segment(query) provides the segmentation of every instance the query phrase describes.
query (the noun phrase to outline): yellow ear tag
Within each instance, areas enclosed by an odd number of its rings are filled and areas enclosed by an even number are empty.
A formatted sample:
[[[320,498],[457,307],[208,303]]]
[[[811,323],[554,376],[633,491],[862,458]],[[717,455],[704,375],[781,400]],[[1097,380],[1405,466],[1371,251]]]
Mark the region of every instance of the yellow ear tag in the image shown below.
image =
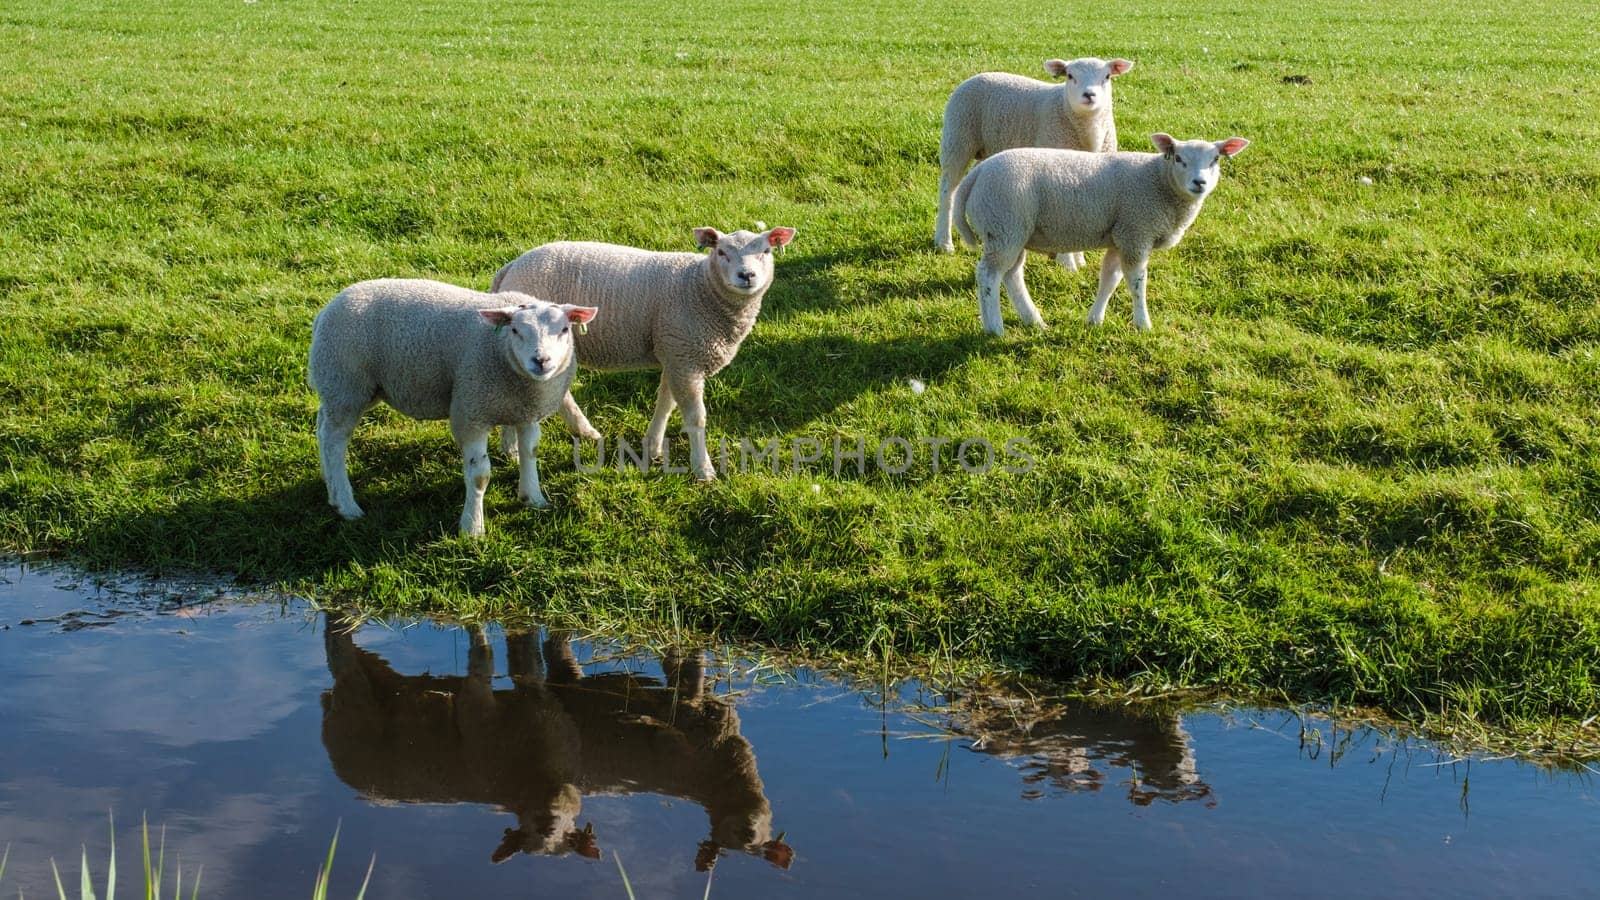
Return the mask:
[[[576,333],[579,335],[586,335],[588,330],[586,322],[578,322],[576,325]]]

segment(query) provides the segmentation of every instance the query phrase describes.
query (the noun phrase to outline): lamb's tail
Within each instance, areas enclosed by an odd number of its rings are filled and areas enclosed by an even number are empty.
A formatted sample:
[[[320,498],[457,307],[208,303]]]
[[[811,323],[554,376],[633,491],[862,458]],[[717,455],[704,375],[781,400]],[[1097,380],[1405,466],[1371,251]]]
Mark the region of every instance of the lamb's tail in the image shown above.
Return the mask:
[[[953,195],[952,206],[952,216],[956,227],[964,243],[969,247],[979,247],[979,240],[967,220],[966,209],[968,199],[980,170],[981,166],[975,166],[961,181]]]
[[[500,268],[495,275],[491,283],[490,293],[497,293],[501,292],[503,282],[507,273],[514,264],[514,261]]]

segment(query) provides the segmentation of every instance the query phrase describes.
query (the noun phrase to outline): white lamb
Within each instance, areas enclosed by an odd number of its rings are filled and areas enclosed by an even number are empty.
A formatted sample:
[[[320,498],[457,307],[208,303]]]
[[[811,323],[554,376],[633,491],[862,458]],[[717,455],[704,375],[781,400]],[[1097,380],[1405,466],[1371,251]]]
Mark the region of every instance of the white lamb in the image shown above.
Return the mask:
[[[1160,154],[1124,152],[1109,154],[1047,149],[1014,149],[995,155],[976,166],[959,185],[954,198],[954,216],[964,242],[976,247],[981,233],[984,251],[976,270],[983,329],[993,334],[1003,334],[999,297],[1002,277],[1013,306],[1026,325],[1045,326],[1023,283],[1025,250],[1055,253],[1107,248],[1100,272],[1099,289],[1086,321],[1094,326],[1102,323],[1109,297],[1125,274],[1133,297],[1134,323],[1142,331],[1152,327],[1146,307],[1146,267],[1151,251],[1176,246],[1218,181],[1220,159],[1238,154],[1250,142],[1236,136],[1220,142],[1197,140],[1179,142],[1163,132],[1151,137]]]
[[[330,504],[349,520],[364,515],[354,498],[346,466],[348,441],[363,412],[381,400],[406,415],[425,420],[449,419],[452,435],[463,453],[466,500],[460,520],[460,532],[475,537],[484,531],[483,497],[490,475],[487,436],[496,424],[519,428],[519,497],[532,507],[548,507],[540,487],[535,455],[541,419],[557,410],[576,369],[571,326],[595,319],[595,308],[552,304],[518,293],[487,294],[433,281],[392,279],[361,282],[342,290],[315,317],[310,353],[310,381],[320,397],[317,426],[321,466]]]
[[[1130,70],[1134,63],[1125,59],[1080,58],[1069,62],[1055,58],[1043,62],[1047,73],[1066,79],[1057,85],[1007,73],[981,73],[962,82],[952,93],[945,109],[940,148],[941,175],[935,233],[935,245],[944,252],[955,251],[951,236],[951,196],[970,163],[1012,148],[1039,147],[1113,153],[1118,149],[1114,120],[1111,79]],[[1082,253],[1063,253],[1057,260],[1071,271],[1083,264]]]
[[[705,380],[728,364],[753,326],[773,277],[773,250],[790,243],[796,231],[780,226],[760,233],[742,231],[724,235],[713,228],[696,228],[693,236],[700,247],[714,250],[709,254],[658,252],[594,242],[557,242],[536,247],[505,266],[496,274],[492,289],[522,291],[557,300],[580,302],[602,308],[606,314],[576,342],[578,359],[584,366],[603,370],[662,369],[654,414],[645,436],[645,448],[653,460],[663,457],[667,421],[676,405],[683,407],[684,430],[690,440],[691,470],[700,481],[716,477],[706,445],[706,421],[703,394]],[[572,431],[591,438],[599,437],[568,392],[562,403],[562,416]]]

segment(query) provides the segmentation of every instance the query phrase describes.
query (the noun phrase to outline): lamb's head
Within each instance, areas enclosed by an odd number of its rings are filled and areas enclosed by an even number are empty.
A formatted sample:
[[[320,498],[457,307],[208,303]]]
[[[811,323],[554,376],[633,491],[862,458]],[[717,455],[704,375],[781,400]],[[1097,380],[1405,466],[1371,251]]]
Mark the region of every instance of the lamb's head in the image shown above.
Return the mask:
[[[1069,110],[1078,115],[1091,115],[1102,109],[1110,107],[1112,102],[1111,79],[1128,71],[1133,67],[1133,62],[1125,59],[1102,60],[1098,58],[1089,57],[1067,61],[1059,59],[1049,59],[1044,62],[1044,69],[1051,75],[1064,78],[1065,97]]]
[[[567,370],[574,361],[574,342],[573,327],[592,321],[598,308],[544,302],[530,296],[508,292],[502,297],[520,302],[503,307],[479,310],[480,317],[503,333],[508,353],[518,367],[535,381],[546,381]]]
[[[519,852],[534,855],[559,856],[572,852],[589,859],[598,859],[601,855],[591,822],[581,829],[576,827],[576,817],[581,806],[581,795],[573,785],[563,784],[546,807],[519,811],[517,829],[506,828],[501,841],[490,857],[493,863],[500,864]]]
[[[736,296],[759,296],[770,286],[773,276],[773,249],[787,245],[793,238],[796,230],[785,227],[776,227],[760,233],[742,230],[729,234],[722,234],[714,228],[704,227],[693,230],[695,239],[700,248],[711,248],[710,265],[717,281],[725,290]]]
[[[1233,157],[1249,144],[1248,140],[1236,136],[1217,142],[1202,140],[1178,141],[1166,133],[1156,133],[1150,139],[1161,153],[1166,175],[1174,191],[1180,196],[1186,196],[1198,201],[1203,200],[1215,187],[1219,179],[1221,159]]]
[[[785,834],[771,835],[770,811],[764,807],[760,812],[744,815],[729,815],[714,823],[712,837],[699,845],[696,861],[696,871],[710,871],[724,848],[760,856],[778,868],[788,869],[793,861],[794,851],[784,840]]]

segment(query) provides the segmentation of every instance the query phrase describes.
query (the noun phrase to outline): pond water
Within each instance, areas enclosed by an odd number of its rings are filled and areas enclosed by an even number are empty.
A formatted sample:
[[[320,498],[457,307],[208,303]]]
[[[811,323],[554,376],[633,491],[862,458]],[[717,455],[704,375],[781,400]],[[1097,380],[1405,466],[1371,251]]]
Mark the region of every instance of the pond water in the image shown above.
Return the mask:
[[[1593,896],[1600,891],[1600,790],[1587,772],[1553,772],[1512,760],[1458,759],[1376,730],[1334,728],[1278,709],[1164,711],[1043,701],[982,691],[952,700],[912,684],[885,699],[824,674],[702,654],[635,654],[553,633],[520,633],[395,622],[349,629],[296,604],[249,603],[184,585],[97,586],[55,569],[0,568],[0,843],[11,847],[0,895],[53,896],[52,856],[75,883],[81,846],[99,874],[107,857],[107,812],[115,812],[124,892],[132,882],[140,815],[166,827],[167,847],[189,873],[203,864],[203,897],[306,897],[336,824],[342,823],[332,897],[352,897],[373,854],[372,898],[542,896],[625,898],[618,856],[638,898],[698,897],[726,897],[1247,896]]]

